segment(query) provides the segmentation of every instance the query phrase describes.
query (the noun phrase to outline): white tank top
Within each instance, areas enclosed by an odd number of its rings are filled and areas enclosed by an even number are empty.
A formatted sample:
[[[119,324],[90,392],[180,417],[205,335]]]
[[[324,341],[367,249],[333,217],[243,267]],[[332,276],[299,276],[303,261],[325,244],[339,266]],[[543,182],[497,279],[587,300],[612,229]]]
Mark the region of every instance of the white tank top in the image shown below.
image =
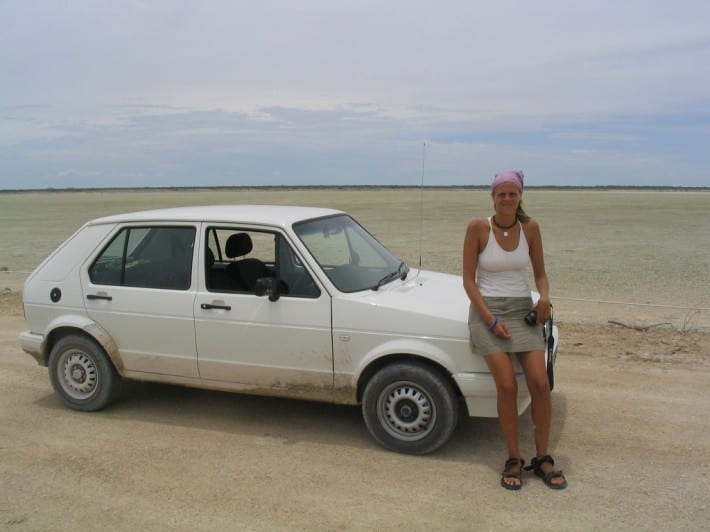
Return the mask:
[[[499,246],[492,229],[490,216],[488,220],[490,231],[487,245],[479,255],[476,276],[476,283],[482,295],[490,297],[530,297],[530,289],[527,282],[525,273],[530,259],[529,254],[529,246],[521,225],[519,243],[517,248],[512,251],[506,251]]]

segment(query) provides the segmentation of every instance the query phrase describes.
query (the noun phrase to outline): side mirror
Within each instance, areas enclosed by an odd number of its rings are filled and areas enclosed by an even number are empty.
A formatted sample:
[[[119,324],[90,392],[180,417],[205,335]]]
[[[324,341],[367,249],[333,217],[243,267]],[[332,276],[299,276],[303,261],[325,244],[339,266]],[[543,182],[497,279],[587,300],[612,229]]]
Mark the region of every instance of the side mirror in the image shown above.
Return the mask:
[[[261,296],[268,295],[269,301],[276,301],[279,299],[280,295],[278,288],[278,284],[275,278],[271,277],[261,277],[256,280],[254,289],[257,296]]]

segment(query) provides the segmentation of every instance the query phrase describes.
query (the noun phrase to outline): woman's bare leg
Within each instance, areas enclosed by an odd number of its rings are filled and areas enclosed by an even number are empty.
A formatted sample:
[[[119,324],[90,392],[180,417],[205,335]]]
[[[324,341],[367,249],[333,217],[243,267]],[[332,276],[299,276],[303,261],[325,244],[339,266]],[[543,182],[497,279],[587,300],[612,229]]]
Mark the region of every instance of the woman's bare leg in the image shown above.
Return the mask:
[[[531,413],[534,426],[534,434],[536,450],[536,457],[541,457],[548,454],[551,426],[552,413],[550,391],[543,351],[534,351],[516,354],[525,374],[527,386],[531,397]],[[552,465],[546,462],[542,464],[541,469],[546,473],[554,469]],[[553,478],[553,483],[564,483],[564,478]]]
[[[495,382],[497,391],[497,407],[500,424],[504,440],[508,450],[508,458],[520,458],[518,435],[517,384],[511,358],[507,353],[497,353],[484,357]],[[520,485],[520,480],[513,478],[507,478],[503,481],[511,485]]]
[[[531,398],[531,411],[534,428],[535,443],[537,456],[542,456],[548,453],[551,425],[551,405],[550,392],[543,351],[533,351],[516,354],[526,376],[526,382]]]

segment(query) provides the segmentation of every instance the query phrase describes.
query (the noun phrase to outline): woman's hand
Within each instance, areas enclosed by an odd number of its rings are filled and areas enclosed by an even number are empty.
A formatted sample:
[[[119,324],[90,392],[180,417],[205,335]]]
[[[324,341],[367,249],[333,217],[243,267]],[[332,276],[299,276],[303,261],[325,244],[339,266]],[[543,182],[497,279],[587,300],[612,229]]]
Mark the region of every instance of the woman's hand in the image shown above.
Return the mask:
[[[494,327],[490,329],[493,334],[502,338],[508,339],[512,338],[512,334],[510,332],[507,327],[500,318],[496,318],[496,322]]]
[[[541,297],[533,308],[537,313],[537,324],[543,323],[550,318],[552,305],[549,298],[545,298]]]

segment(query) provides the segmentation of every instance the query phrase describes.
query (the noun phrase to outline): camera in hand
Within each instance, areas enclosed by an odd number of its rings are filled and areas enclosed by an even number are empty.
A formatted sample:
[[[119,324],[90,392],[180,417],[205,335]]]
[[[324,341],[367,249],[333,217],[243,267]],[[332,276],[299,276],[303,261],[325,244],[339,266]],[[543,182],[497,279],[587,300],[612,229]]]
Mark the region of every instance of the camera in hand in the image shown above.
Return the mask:
[[[532,326],[536,325],[537,321],[537,311],[533,310],[527,314],[524,319],[527,325]]]

